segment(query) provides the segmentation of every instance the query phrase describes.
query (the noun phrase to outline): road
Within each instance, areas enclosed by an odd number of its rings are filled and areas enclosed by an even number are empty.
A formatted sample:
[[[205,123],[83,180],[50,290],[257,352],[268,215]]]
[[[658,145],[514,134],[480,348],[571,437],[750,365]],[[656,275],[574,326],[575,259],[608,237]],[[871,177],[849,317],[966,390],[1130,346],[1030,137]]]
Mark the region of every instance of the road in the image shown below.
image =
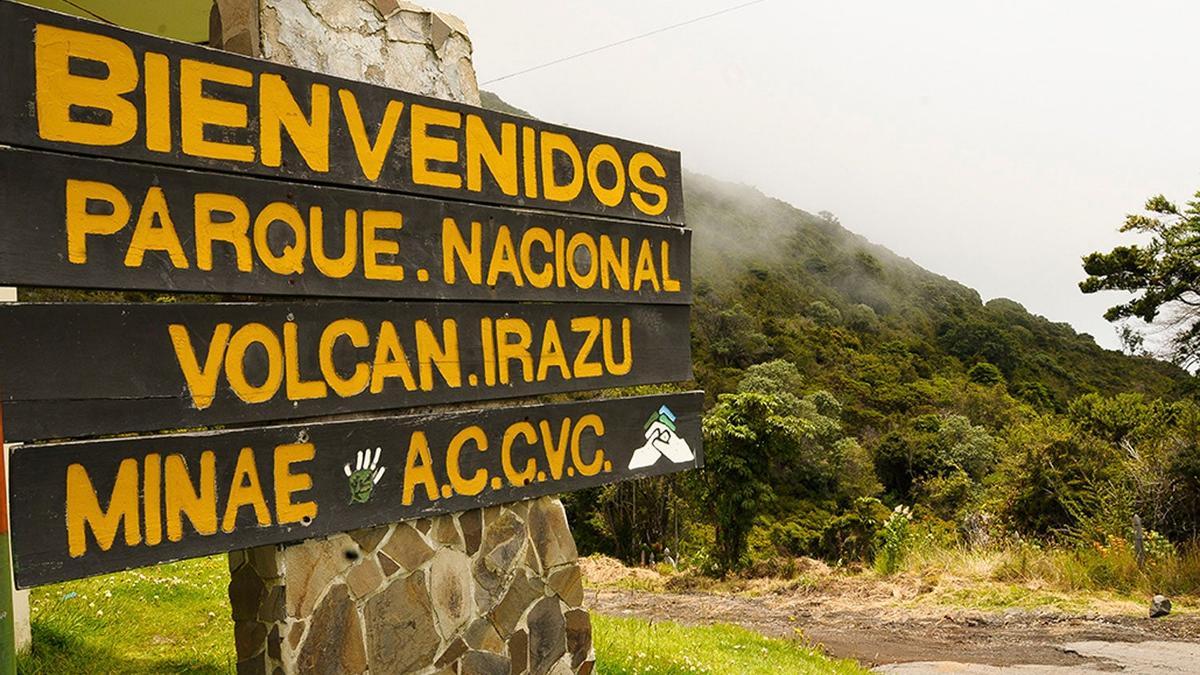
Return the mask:
[[[1200,668],[1200,643],[1171,641],[1121,642],[1098,641],[1087,641],[1063,644],[1062,649],[1065,654],[1075,654],[1094,663],[1069,666],[1058,665],[1020,664],[1004,666],[944,661],[930,661],[890,664],[874,668],[877,673],[923,674],[988,675],[1011,673],[1022,675],[1078,675],[1110,673],[1114,671],[1153,674],[1196,673]]]
[[[978,675],[1007,672],[1052,674],[1114,672],[1163,674],[1200,672],[1200,616],[1178,615],[1155,620],[1124,615],[1082,615],[1050,611],[1015,610],[988,612],[858,604],[820,594],[788,592],[756,597],[711,593],[669,593],[606,589],[587,591],[587,603],[593,612],[691,624],[734,623],[772,637],[798,639],[822,649],[831,656],[853,659],[886,673],[959,673]]]

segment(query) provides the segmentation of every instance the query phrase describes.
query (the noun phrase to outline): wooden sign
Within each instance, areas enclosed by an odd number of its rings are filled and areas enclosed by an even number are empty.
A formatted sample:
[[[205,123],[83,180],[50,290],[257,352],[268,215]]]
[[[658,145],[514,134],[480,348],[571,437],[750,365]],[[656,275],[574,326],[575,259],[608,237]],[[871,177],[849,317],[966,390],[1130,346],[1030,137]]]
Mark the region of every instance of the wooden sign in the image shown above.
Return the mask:
[[[0,304],[0,397],[8,440],[56,438],[287,419],[686,380],[691,379],[688,307],[669,305],[327,302],[292,302],[225,304]]]
[[[0,213],[21,215],[19,226],[0,228],[0,284],[230,293],[429,299],[561,300],[687,304],[691,301],[689,229],[500,208],[369,191],[316,186],[0,147]]]
[[[20,447],[12,454],[11,477],[20,490],[13,495],[12,522],[16,582],[25,587],[168,561],[324,535],[375,525],[581,489],[626,479],[670,473],[701,466],[701,392],[554,405],[501,408],[341,422],[321,422],[230,431],[144,437]]]
[[[144,35],[2,0],[0,13],[0,143],[113,158],[433,196],[441,198],[678,224],[684,221],[679,153],[461,104],[424,97]]]
[[[285,542],[701,466],[701,393],[453,411],[465,403],[690,380],[691,232],[683,227],[681,160],[673,151],[161,39],[0,0],[0,284],[166,292],[172,296],[151,304],[0,304],[0,441],[47,441],[13,449],[9,516],[17,584],[26,587],[178,559]],[[280,301],[201,304],[179,301],[178,293],[281,297]],[[190,432],[101,439],[96,437],[166,430]],[[400,416],[397,409],[445,405],[444,409]]]

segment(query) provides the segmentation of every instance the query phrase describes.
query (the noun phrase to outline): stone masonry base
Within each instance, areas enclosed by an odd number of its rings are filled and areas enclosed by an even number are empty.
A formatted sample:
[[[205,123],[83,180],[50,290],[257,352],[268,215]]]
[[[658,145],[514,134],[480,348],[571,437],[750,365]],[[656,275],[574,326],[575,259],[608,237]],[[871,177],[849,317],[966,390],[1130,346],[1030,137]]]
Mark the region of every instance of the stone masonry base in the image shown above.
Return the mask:
[[[356,531],[285,547],[265,547],[229,553],[230,585],[239,674],[296,674],[307,673],[392,675],[401,673],[476,674],[590,674],[594,659],[589,615],[582,607],[583,589],[576,549],[561,502],[549,497]]]

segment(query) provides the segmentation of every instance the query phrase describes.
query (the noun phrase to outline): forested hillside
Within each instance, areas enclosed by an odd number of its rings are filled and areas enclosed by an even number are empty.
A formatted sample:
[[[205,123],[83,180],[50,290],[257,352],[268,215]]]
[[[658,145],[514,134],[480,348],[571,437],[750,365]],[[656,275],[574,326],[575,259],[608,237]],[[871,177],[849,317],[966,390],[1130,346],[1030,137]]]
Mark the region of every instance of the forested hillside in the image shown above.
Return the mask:
[[[1071,400],[1084,393],[1142,392],[1154,396],[1176,397],[1190,388],[1191,377],[1172,365],[1144,357],[1135,358],[1099,347],[1090,336],[1078,334],[1069,325],[1033,315],[1011,299],[993,299],[984,304],[975,290],[924,269],[844,228],[832,214],[812,215],[749,187],[725,183],[695,173],[685,177],[687,220],[695,232],[694,270],[698,292],[694,322],[694,345],[698,379],[713,395],[734,389],[742,368],[779,357],[793,362],[805,378],[836,391],[853,417],[855,428],[870,433],[889,428],[888,415],[939,411],[936,390],[938,380],[964,380],[972,367],[983,362],[996,366],[1009,392],[1041,410],[1064,410]],[[992,376],[977,368],[977,378]]]
[[[633,562],[676,557],[692,569],[713,572],[745,569],[773,572],[797,555],[819,556],[833,562],[872,561],[886,571],[895,568],[915,539],[934,545],[1007,545],[1032,540],[1097,552],[1133,536],[1134,515],[1146,524],[1142,536],[1167,556],[1196,539],[1200,506],[1200,409],[1193,403],[1194,377],[1173,364],[1103,349],[1068,325],[1031,314],[1011,299],[982,300],[977,292],[856,235],[829,213],[812,214],[750,188],[691,173],[684,178],[687,223],[694,231],[692,349],[697,385],[707,391],[705,470],[680,477],[638,481],[565,496],[581,549],[609,553]],[[485,104],[526,115],[488,94]]]

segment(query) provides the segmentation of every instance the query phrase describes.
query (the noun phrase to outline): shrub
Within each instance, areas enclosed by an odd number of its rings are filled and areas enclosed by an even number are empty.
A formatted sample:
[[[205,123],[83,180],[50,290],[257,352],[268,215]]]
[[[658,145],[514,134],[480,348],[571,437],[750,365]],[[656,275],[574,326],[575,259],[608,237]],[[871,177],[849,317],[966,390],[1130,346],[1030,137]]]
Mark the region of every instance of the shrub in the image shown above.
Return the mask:
[[[949,472],[924,479],[914,486],[914,494],[918,502],[940,518],[948,520],[957,520],[960,512],[966,508],[972,499],[976,483],[963,470],[954,470]]]
[[[970,368],[967,373],[968,378],[974,383],[986,386],[991,386],[1003,383],[1004,378],[999,368],[985,361],[977,363]]]
[[[833,562],[860,561],[868,560],[873,554],[880,526],[888,516],[889,512],[877,498],[870,497],[856,499],[853,509],[832,519],[825,527],[821,534],[819,548],[820,555]]]
[[[889,575],[899,571],[912,540],[911,525],[912,521],[911,510],[906,506],[898,505],[879,531],[879,548],[874,561],[875,568],[880,574]]]
[[[835,326],[841,324],[842,320],[841,312],[835,307],[823,301],[818,300],[809,304],[805,310],[805,314],[818,324],[824,326]]]

